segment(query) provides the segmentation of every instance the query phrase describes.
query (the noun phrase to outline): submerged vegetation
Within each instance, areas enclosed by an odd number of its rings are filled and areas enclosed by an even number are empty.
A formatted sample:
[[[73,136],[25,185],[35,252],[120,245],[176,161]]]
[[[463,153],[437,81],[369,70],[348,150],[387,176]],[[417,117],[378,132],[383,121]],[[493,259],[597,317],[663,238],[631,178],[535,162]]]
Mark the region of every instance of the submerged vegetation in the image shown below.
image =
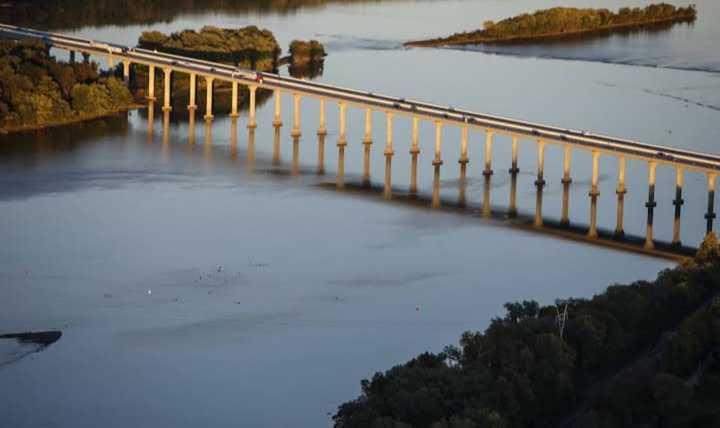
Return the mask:
[[[65,123],[102,116],[129,108],[132,103],[132,96],[123,82],[113,77],[107,77],[99,75],[97,64],[91,63],[72,63],[60,62],[49,55],[49,49],[44,43],[36,41],[0,41],[0,130],[7,132],[41,127]]]
[[[470,32],[457,33],[445,38],[408,42],[406,46],[431,46],[494,43],[503,43],[562,37],[574,35],[619,29],[636,28],[670,22],[691,21],[696,18],[696,10],[693,5],[683,8],[663,3],[650,5],[644,8],[621,8],[617,13],[606,9],[584,9],[564,7],[557,7],[505,19],[498,22],[488,21],[484,23],[483,29]]]
[[[591,299],[574,299],[543,307],[533,301],[506,304],[506,316],[492,320],[485,332],[465,332],[460,339],[460,347],[450,346],[438,354],[425,353],[384,373],[376,373],[371,380],[363,380],[361,397],[341,405],[334,418],[336,427],[449,428],[489,427],[498,428],[561,426],[570,427],[691,427],[720,426],[720,280],[720,248],[714,235],[709,234],[695,258],[660,273],[654,282],[641,281],[628,285],[614,285]]]

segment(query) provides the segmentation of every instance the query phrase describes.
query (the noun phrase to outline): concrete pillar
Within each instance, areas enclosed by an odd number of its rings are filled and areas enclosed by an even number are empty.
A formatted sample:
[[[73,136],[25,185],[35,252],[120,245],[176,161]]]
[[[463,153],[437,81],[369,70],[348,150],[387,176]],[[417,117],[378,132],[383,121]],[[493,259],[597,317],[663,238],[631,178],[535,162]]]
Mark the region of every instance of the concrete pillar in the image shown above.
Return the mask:
[[[625,158],[621,156],[618,159],[618,180],[616,192],[617,196],[617,210],[615,234],[616,238],[622,238],[624,235],[624,196],[627,192],[625,185]]]
[[[366,187],[370,187],[371,183],[370,178],[370,157],[372,141],[363,141],[363,185]]]
[[[277,167],[280,163],[280,127],[274,127],[273,149],[272,160],[272,165]],[[249,130],[253,130],[253,128],[248,128]]]
[[[318,132],[318,160],[317,173],[320,175],[324,175],[325,171],[324,165],[325,147],[325,139],[326,133],[322,133]]]
[[[248,122],[247,127],[250,129],[255,129],[257,125],[256,124],[256,94],[257,86],[251,85],[253,86],[249,86],[249,101]]]
[[[562,183],[571,183],[572,181],[570,173],[571,164],[572,148],[569,144],[565,144],[564,148],[563,165],[563,172]]]
[[[508,216],[511,218],[515,218],[517,215],[517,173],[511,173],[510,201],[509,202]]]
[[[368,107],[365,112],[365,130],[364,134],[363,143],[370,144],[372,143],[372,108]]]
[[[592,153],[592,168],[591,189],[589,193],[591,200],[590,227],[588,233],[588,238],[598,238],[597,225],[597,200],[600,193],[598,188],[599,172],[599,162],[600,152],[595,150]]]
[[[346,104],[342,102],[339,103],[339,135],[337,144],[338,150],[338,161],[336,181],[336,186],[341,189],[345,187],[344,180],[344,156],[345,146],[347,145],[346,134]]]
[[[707,174],[708,192],[708,196],[707,213],[705,216],[706,222],[706,233],[709,234],[713,232],[713,223],[716,216],[714,209],[714,196],[716,185],[716,174],[712,173]]]
[[[468,152],[468,127],[466,123],[461,130],[461,143],[459,164],[460,164],[461,187],[462,193],[462,205],[464,208],[465,202],[465,180],[467,172],[467,165],[469,161]]]
[[[298,93],[294,93],[293,96],[294,108],[293,113],[293,127],[291,133],[291,137],[298,139],[301,135],[301,127],[300,123],[301,115],[301,95]]]
[[[419,124],[419,119],[416,115],[412,119],[412,132],[410,153],[411,155],[411,163],[410,186],[409,190],[412,194],[417,192],[417,172],[418,156],[420,152],[419,145],[419,134],[418,130]]]
[[[442,160],[441,146],[442,142],[442,129],[443,123],[437,119],[435,122],[435,139],[434,156],[433,165],[442,165],[443,161]]]
[[[493,174],[492,167],[492,153],[493,135],[493,131],[488,129],[486,132],[485,153],[484,162],[485,162],[484,166],[483,175],[487,177]]]
[[[76,52],[72,50],[70,51],[69,52],[69,61],[70,63],[74,63],[76,60]]]
[[[155,101],[155,66],[153,65],[149,65],[148,74],[148,92],[147,99],[151,101]]]
[[[164,76],[164,84],[163,88],[164,92],[163,103],[163,111],[168,112],[172,109],[170,102],[171,90],[171,76],[172,70],[169,68],[163,68]]]
[[[115,65],[114,61],[114,57],[111,55],[107,55],[107,57],[108,69],[112,70],[113,69]]]
[[[89,53],[83,52],[82,51],[83,62],[85,63],[89,63],[90,55]]]
[[[509,169],[509,173],[514,175],[519,173],[518,162],[518,142],[517,137],[513,136],[511,146],[511,168]]]
[[[392,195],[392,173],[391,171],[392,157],[394,153],[393,148],[393,113],[388,111],[386,114],[386,145],[384,153],[386,159],[385,174],[385,178],[384,195],[385,199],[390,199]]]
[[[537,171],[537,178],[534,184],[539,187],[543,187],[546,183],[544,179],[544,162],[545,144],[542,140],[538,140],[537,145],[538,143],[538,156],[537,160],[538,164]]]
[[[123,60],[123,80],[126,85],[129,85],[130,81],[130,66],[131,64],[129,60]]]
[[[238,82],[233,80],[232,82],[231,105],[231,112],[230,114],[231,118],[236,118],[239,116],[238,111]]]
[[[646,249],[650,249],[654,248],[653,233],[653,220],[654,208],[656,207],[655,196],[656,166],[658,165],[654,162],[649,162],[648,183],[648,202],[646,203],[647,211],[647,219],[646,240],[644,246]]]
[[[274,89],[274,114],[273,127],[281,127],[282,125],[281,109],[282,97],[282,93],[280,89]],[[321,99],[321,105],[323,102]]]
[[[672,245],[677,246],[681,246],[681,211],[684,201],[682,198],[682,191],[684,176],[684,172],[682,167],[676,167],[676,186],[675,199],[672,201],[675,208],[674,219]]]
[[[188,110],[193,111],[197,109],[196,100],[196,73],[190,73],[189,90],[189,99]]]
[[[321,98],[319,102],[319,127],[317,133],[318,136],[323,136],[327,135],[326,123],[325,114],[325,99]]]
[[[213,78],[205,76],[206,86],[206,107],[204,119],[207,121],[209,121],[213,119]]]

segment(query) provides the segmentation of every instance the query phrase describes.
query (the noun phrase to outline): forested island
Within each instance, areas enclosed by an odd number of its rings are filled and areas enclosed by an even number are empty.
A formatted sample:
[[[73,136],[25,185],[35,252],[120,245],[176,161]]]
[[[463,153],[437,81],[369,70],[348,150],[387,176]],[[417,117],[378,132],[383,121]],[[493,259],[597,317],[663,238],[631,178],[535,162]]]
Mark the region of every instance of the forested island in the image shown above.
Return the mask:
[[[104,116],[130,108],[133,102],[131,94],[123,82],[111,76],[103,76],[98,72],[97,63],[70,63],[58,61],[49,55],[49,47],[42,42],[28,40],[20,42],[0,40],[0,132],[10,132],[62,124]]]
[[[506,304],[506,316],[492,320],[485,332],[466,332],[461,336],[460,347],[448,346],[440,354],[424,353],[406,363],[362,381],[362,394],[358,399],[342,404],[334,418],[336,427],[406,428],[539,427],[720,427],[720,248],[714,234],[706,238],[694,259],[688,259],[675,268],[662,271],[654,282],[639,281],[629,285],[613,285],[591,299],[574,299],[543,307],[533,301]]]
[[[587,34],[646,27],[673,22],[686,22],[695,20],[697,12],[693,4],[685,8],[663,3],[650,5],[644,8],[621,8],[617,13],[606,9],[598,9],[559,7],[536,11],[532,14],[523,14],[497,22],[487,21],[483,24],[483,29],[469,32],[456,33],[448,37],[407,42],[404,46],[419,47],[426,47],[450,45],[491,44],[537,41]]]

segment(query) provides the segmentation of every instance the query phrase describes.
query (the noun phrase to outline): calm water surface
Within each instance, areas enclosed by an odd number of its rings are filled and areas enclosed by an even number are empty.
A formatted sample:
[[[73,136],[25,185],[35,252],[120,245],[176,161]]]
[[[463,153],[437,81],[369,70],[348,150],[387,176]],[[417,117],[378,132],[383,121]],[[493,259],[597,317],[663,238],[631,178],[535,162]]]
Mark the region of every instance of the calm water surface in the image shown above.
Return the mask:
[[[558,297],[593,295],[612,283],[652,278],[670,262],[515,228],[502,219],[483,219],[482,134],[472,133],[466,211],[457,210],[459,131],[446,130],[440,191],[446,210],[430,210],[432,133],[430,123],[421,127],[420,202],[403,203],[409,175],[409,124],[396,119],[393,177],[397,198],[387,203],[377,191],[335,191],[337,111],[329,105],[324,175],[317,175],[316,103],[304,99],[302,133],[295,164],[289,132],[291,99],[285,97],[279,163],[273,164],[272,103],[259,108],[257,133],[251,141],[242,116],[236,124],[219,115],[210,128],[199,121],[191,131],[186,120],[156,118],[149,127],[146,112],[28,135],[4,137],[0,148],[0,333],[60,329],[62,338],[47,349],[0,368],[0,425],[18,427],[53,426],[327,426],[338,404],[359,394],[359,380],[425,351],[438,351],[468,329],[483,329],[506,301],[531,298],[548,304]],[[205,25],[237,26],[252,23],[272,29],[284,47],[293,38],[317,37],[329,46],[323,81],[510,116],[717,153],[720,79],[710,66],[697,67],[697,57],[716,64],[715,52],[702,47],[718,41],[702,13],[719,18],[712,1],[698,2],[701,18],[694,26],[591,43],[594,61],[539,58],[556,54],[515,52],[510,56],[455,50],[400,50],[402,40],[449,33],[528,9],[550,6],[553,2],[446,1],[333,5],[285,14],[220,14],[196,11],[157,25],[83,28],[77,34],[130,44],[144,28],[172,30]],[[696,246],[704,230],[705,178],[687,174],[682,228],[685,243]],[[626,231],[637,236],[644,233],[647,167],[630,161],[626,202]],[[575,225],[587,225],[590,154],[574,155],[570,214]],[[496,213],[508,209],[510,141],[497,139],[490,199]],[[549,221],[561,217],[561,148],[548,147],[543,212]],[[535,213],[535,144],[522,142],[517,202],[522,215]],[[669,241],[672,229],[673,170],[658,169],[656,237]],[[361,182],[363,113],[349,111],[346,181],[350,187]],[[614,228],[616,160],[601,159],[599,226]],[[376,188],[382,185],[384,118],[376,113],[370,177]],[[639,61],[609,60],[657,67],[604,63],[609,46],[625,55],[640,51]],[[674,47],[684,38],[698,41],[699,55]],[[689,64],[706,72],[665,68],[669,64]],[[580,44],[573,47],[552,52],[581,52]],[[14,351],[0,347],[0,359]]]

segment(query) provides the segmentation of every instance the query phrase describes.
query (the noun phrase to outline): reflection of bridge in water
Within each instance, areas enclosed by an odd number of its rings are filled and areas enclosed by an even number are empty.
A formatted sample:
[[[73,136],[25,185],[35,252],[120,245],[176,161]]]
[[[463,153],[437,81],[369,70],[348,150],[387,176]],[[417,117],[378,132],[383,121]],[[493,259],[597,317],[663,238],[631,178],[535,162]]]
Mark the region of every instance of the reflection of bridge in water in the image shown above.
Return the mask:
[[[247,86],[249,94],[247,125],[250,145],[254,146],[254,131],[256,127],[256,93],[258,88],[274,91],[274,122],[273,162],[279,164],[282,94],[291,93],[293,102],[293,115],[291,135],[293,139],[293,171],[297,172],[300,132],[301,101],[303,97],[317,99],[319,103],[318,146],[317,170],[324,173],[325,140],[327,133],[325,113],[327,102],[336,102],[339,110],[338,125],[336,187],[345,188],[346,113],[348,107],[358,107],[365,111],[365,125],[363,141],[363,182],[369,184],[370,153],[373,142],[372,121],[373,110],[385,113],[385,174],[383,194],[388,200],[398,196],[392,184],[392,161],[394,154],[393,122],[396,116],[409,117],[412,122],[409,194],[418,194],[417,174],[420,145],[418,128],[421,119],[434,123],[433,189],[428,204],[436,209],[441,207],[440,182],[442,159],[443,127],[459,127],[461,131],[459,154],[460,173],[458,206],[466,206],[464,192],[467,174],[469,132],[473,130],[485,133],[483,174],[486,188],[482,212],[484,217],[493,217],[489,196],[492,173],[494,135],[511,137],[511,187],[507,217],[517,218],[518,141],[523,138],[536,142],[537,151],[536,190],[536,206],[531,225],[538,230],[545,225],[542,213],[543,190],[545,186],[545,149],[548,144],[561,146],[563,150],[563,195],[561,219],[556,229],[578,237],[577,229],[570,228],[569,209],[569,190],[572,182],[571,163],[574,150],[586,150],[592,154],[589,227],[581,233],[589,240],[610,241],[609,237],[624,238],[625,171],[628,160],[646,163],[648,167],[647,217],[645,235],[639,246],[649,252],[662,253],[666,249],[675,253],[688,252],[681,244],[680,222],[682,211],[685,173],[705,174],[707,185],[706,233],[712,232],[715,215],[714,200],[717,173],[720,169],[720,156],[695,152],[526,122],[441,106],[264,73],[262,81],[256,81],[254,72],[240,71],[233,66],[140,49],[130,48],[51,33],[0,25],[0,35],[13,38],[30,38],[43,40],[53,47],[75,52],[102,56],[111,65],[116,61],[122,62],[124,79],[129,79],[130,66],[148,66],[149,130],[152,134],[155,95],[154,90],[156,68],[162,69],[164,78],[163,108],[166,136],[171,108],[170,80],[172,73],[186,73],[190,75],[189,100],[190,139],[194,139],[197,77],[203,77],[206,86],[205,115],[207,144],[211,139],[213,112],[213,82],[217,80],[232,84],[231,117],[238,118],[238,89],[240,85]],[[672,241],[668,244],[656,243],[653,233],[656,173],[658,165],[675,170],[674,219]],[[617,159],[617,211],[614,232],[600,231],[597,226],[597,205],[599,194],[599,163],[602,155]],[[248,159],[254,158],[254,148],[249,147]],[[636,241],[632,236],[623,241],[631,244]],[[237,140],[237,129],[232,134]]]

